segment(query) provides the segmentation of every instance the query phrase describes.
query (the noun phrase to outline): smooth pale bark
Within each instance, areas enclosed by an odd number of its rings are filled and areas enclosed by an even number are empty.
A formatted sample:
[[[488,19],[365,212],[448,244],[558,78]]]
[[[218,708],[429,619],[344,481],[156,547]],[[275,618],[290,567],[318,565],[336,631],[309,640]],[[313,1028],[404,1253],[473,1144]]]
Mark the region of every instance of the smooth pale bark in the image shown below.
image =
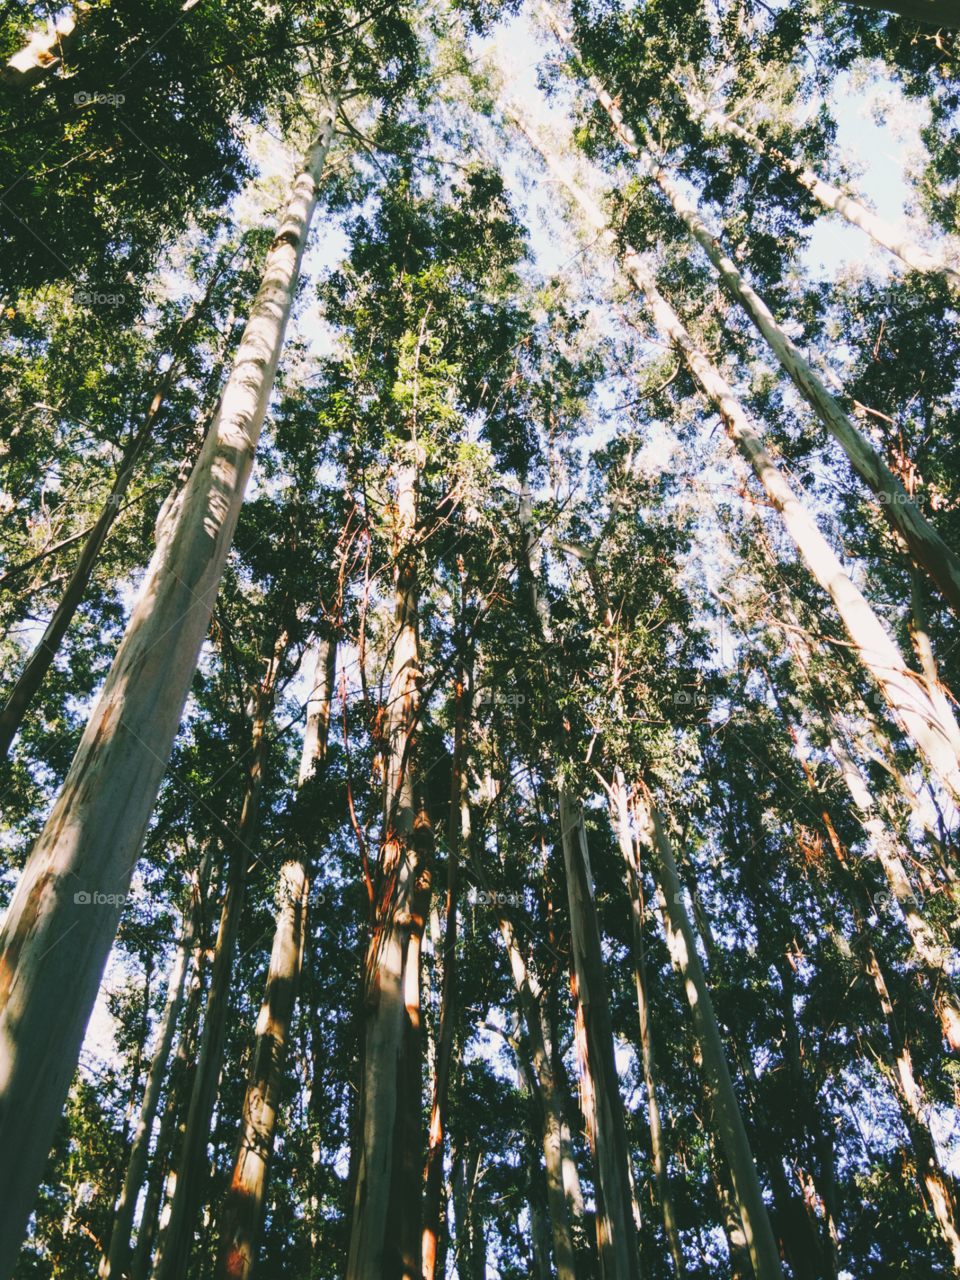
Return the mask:
[[[302,965],[312,867],[302,857],[286,861],[281,870],[277,892],[278,911],[265,992],[258,1020],[231,1181],[221,1214],[219,1250],[214,1273],[215,1280],[249,1280],[255,1271],[278,1114],[283,1090],[286,1043],[295,1008]],[[299,774],[300,784],[307,778],[320,775],[326,756],[336,661],[336,642],[327,638],[318,645],[316,673],[310,699]]]
[[[264,278],[200,458],[167,524],[146,574],[122,642],[57,801],[23,871],[0,936],[0,1204],[0,1280],[12,1274],[122,910],[122,903],[95,904],[74,898],[79,891],[123,896],[128,889],[208,627],[275,375],[322,168],[333,137],[333,105],[311,147],[266,262]]]
[[[424,1197],[422,1245],[422,1280],[433,1280],[436,1271],[442,1192],[444,1141],[451,1061],[454,1043],[455,1009],[457,990],[457,878],[461,841],[469,843],[470,825],[466,773],[464,767],[465,736],[469,715],[467,705],[468,693],[463,666],[458,669],[455,686],[456,705],[449,822],[447,894],[443,942],[441,1012],[434,1075],[434,1085],[424,1181]],[[465,642],[461,625],[460,643]]]
[[[775,354],[785,372],[844,451],[858,475],[877,498],[888,524],[903,538],[914,558],[925,568],[955,612],[960,616],[960,557],[948,546],[922,514],[910,495],[854,425],[776,319],[762,298],[756,293],[721,246],[720,239],[709,230],[697,210],[646,149],[641,148],[614,99],[596,76],[590,75],[586,79],[610,118],[613,130],[629,154],[637,158],[650,177],[659,185],[694,239],[701,245],[732,295],[739,301]],[[577,53],[570,35],[556,17],[552,19],[558,37]]]
[[[272,704],[273,682],[282,651],[279,644],[266,680],[258,693],[258,704],[254,726],[254,751],[241,817],[232,850],[195,1075],[169,1218],[161,1235],[158,1257],[154,1269],[154,1280],[180,1280],[188,1271],[193,1242],[195,1220],[204,1196],[211,1121],[222,1069],[235,953],[245,895],[247,864],[253,857],[258,822],[263,770],[269,743],[266,726]]]
[[[825,208],[835,210],[849,222],[862,230],[877,243],[899,258],[908,268],[932,274],[943,275],[955,288],[960,286],[960,272],[940,262],[914,241],[835,186],[821,179],[810,170],[762,141],[731,118],[708,106],[705,101],[689,98],[691,108],[704,114],[706,122],[745,143],[758,155],[774,164],[808,190]],[[960,26],[956,16],[959,5],[955,5],[954,22],[948,25]],[[927,5],[928,0],[918,0],[918,7]]]
[[[501,932],[508,955],[524,1021],[543,1119],[543,1142],[548,1204],[550,1215],[557,1280],[576,1280],[575,1257],[570,1223],[569,1202],[583,1203],[575,1164],[570,1160],[571,1167],[566,1169],[563,1148],[563,1111],[557,1078],[552,1039],[546,1028],[542,992],[535,976],[527,967],[510,918],[494,895],[478,854],[475,850],[471,862],[481,884],[499,910]]]
[[[649,1123],[654,1166],[674,1272],[678,1280],[683,1280],[686,1274],[682,1245],[670,1185],[657,1094],[657,1075],[649,1018],[642,931],[643,910],[641,900],[639,870],[630,824],[626,783],[622,770],[617,767],[610,793],[619,845],[624,860],[631,903],[631,917],[642,1061],[648,1104]]]
[[[418,479],[416,463],[403,463],[399,473],[394,581],[397,627],[386,721],[384,760],[384,825],[374,887],[374,913],[364,972],[357,1169],[346,1280],[421,1280],[423,1143],[422,1126],[422,1055],[420,1019],[420,948],[430,896],[434,836],[421,790],[417,752],[420,689],[416,528]]]
[[[606,1280],[640,1280],[641,1270],[633,1210],[632,1174],[617,1070],[600,930],[595,903],[586,834],[581,808],[562,777],[558,778],[560,828],[570,919],[573,968],[572,979],[575,1019],[582,1033],[577,1037],[581,1095],[595,1172],[596,1225],[601,1275]],[[533,601],[547,640],[553,639],[549,604],[535,586],[540,565],[538,545],[533,532],[530,490],[523,480],[520,517],[525,534],[525,550],[532,583]]]
[[[726,380],[696,347],[676,313],[658,291],[654,279],[635,250],[627,246],[623,266],[644,295],[658,329],[671,340],[718,409],[733,442],[763,486],[813,576],[832,599],[860,660],[878,683],[887,702],[954,800],[960,803],[960,730],[951,712],[932,698],[923,679],[909,670],[901,654],[815,524],[772,461]],[[614,246],[615,238],[599,208],[576,184],[554,154],[511,110],[510,115],[543,156],[550,170],[564,183],[606,245]]]
[[[109,1248],[102,1256],[98,1274],[102,1280],[121,1277],[126,1270],[135,1208],[147,1166],[149,1147],[177,1022],[179,1018],[190,960],[202,923],[202,900],[209,874],[212,851],[208,846],[191,895],[191,901],[184,914],[181,938],[169,976],[166,1006],[142,1101],[140,1114],[132,1143],[122,1190],[115,1208]]]
[[[779,1251],[764,1201],[749,1142],[730,1075],[713,1006],[696,947],[694,935],[683,904],[681,886],[671,846],[654,807],[637,796],[636,811],[640,834],[654,859],[669,952],[683,983],[702,1057],[718,1129],[730,1171],[742,1223],[757,1280],[782,1280],[783,1274]]]
[[[828,704],[823,713],[832,751],[839,766],[842,779],[870,841],[870,850],[878,858],[902,913],[913,944],[929,978],[933,1004],[952,1051],[960,1051],[960,1005],[949,970],[951,951],[940,943],[924,916],[896,844],[881,816],[866,779],[848,748],[841,722],[833,708]],[[795,660],[806,678],[815,700],[821,701],[809,674],[809,650],[790,603],[785,607],[793,629],[788,633],[788,643]],[[812,790],[818,790],[814,776],[804,757],[796,731],[781,707],[781,712]],[[838,861],[844,862],[842,851],[826,810],[822,813]],[[937,672],[927,671],[928,687],[932,687]],[[926,660],[932,663],[932,652]]]

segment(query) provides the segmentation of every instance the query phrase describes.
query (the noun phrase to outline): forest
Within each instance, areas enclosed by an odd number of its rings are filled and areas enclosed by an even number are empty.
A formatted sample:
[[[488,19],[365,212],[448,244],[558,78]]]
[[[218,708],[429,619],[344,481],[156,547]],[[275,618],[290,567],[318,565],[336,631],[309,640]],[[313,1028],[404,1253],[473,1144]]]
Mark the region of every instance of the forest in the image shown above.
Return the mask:
[[[3,0],[0,25],[0,1280],[920,1280],[960,1272],[960,0],[91,0],[63,8]]]

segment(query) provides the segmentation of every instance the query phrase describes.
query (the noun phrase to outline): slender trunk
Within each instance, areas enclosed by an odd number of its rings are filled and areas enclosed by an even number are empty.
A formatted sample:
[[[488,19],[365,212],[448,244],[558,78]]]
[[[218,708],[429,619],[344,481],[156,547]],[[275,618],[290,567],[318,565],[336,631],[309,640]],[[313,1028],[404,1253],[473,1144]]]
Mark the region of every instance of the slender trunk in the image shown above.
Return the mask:
[[[643,1070],[647,1096],[650,1132],[654,1166],[674,1272],[678,1280],[683,1280],[686,1271],[680,1234],[671,1192],[657,1096],[657,1077],[648,1006],[642,929],[643,913],[640,881],[635,848],[630,826],[625,777],[617,767],[611,794],[618,839],[625,866],[630,897],[634,961]]]
[[[571,922],[576,1017],[582,1018],[583,1034],[578,1040],[585,1117],[594,1162],[597,1233],[602,1277],[639,1280],[640,1268],[629,1175],[629,1156],[620,1091],[614,1056],[613,1034],[599,929],[582,811],[562,783],[560,787],[560,818]]]
[[[847,221],[861,229],[877,243],[902,260],[908,268],[943,276],[955,287],[960,286],[960,272],[940,262],[927,251],[837,187],[819,178],[810,170],[764,142],[727,116],[707,106],[706,101],[689,99],[692,109],[704,114],[707,122],[743,142],[759,156],[769,161],[791,176],[826,208],[839,212]],[[956,0],[951,0],[950,6],[953,10],[953,20],[942,25],[959,26]],[[914,8],[934,8],[933,0],[916,0]],[[906,0],[905,8],[910,6],[912,0]],[[870,7],[887,8],[886,4]]]
[[[915,1078],[909,1046],[898,1022],[882,969],[874,952],[870,947],[866,967],[875,985],[888,1030],[895,1060],[894,1081],[902,1115],[909,1134],[917,1166],[918,1179],[929,1197],[934,1216],[944,1239],[951,1251],[955,1271],[960,1274],[960,1236],[958,1232],[955,1200],[951,1182],[941,1165],[923,1106],[920,1089]]]
[[[681,976],[703,1058],[703,1066],[718,1127],[731,1175],[750,1254],[757,1280],[782,1280],[783,1275],[778,1247],[768,1216],[742,1116],[733,1087],[711,999],[696,948],[694,936],[683,905],[680,883],[672,850],[655,809],[637,797],[636,808],[641,836],[654,857],[668,947],[674,965]]]
[[[570,918],[573,969],[572,982],[575,1016],[582,1023],[578,1040],[581,1092],[595,1173],[596,1226],[602,1278],[606,1280],[640,1280],[640,1261],[633,1211],[630,1162],[623,1107],[615,1061],[613,1035],[600,934],[582,809],[561,777],[558,783],[561,836]],[[520,519],[525,532],[527,562],[531,575],[533,602],[547,641],[553,639],[549,604],[536,587],[539,558],[532,526],[529,485],[523,480]]]
[[[653,278],[634,249],[628,246],[624,258],[625,269],[645,296],[658,328],[672,341],[719,410],[731,439],[762,485],[817,582],[829,593],[860,659],[883,690],[884,697],[948,791],[960,803],[960,730],[953,715],[934,702],[923,680],[910,671],[897,647],[769,456],[730,387],[715,367],[700,353],[674,311],[658,291]],[[520,127],[541,152],[548,166],[565,184],[606,243],[612,245],[615,238],[598,206],[577,186],[549,148],[513,114]]]
[[[728,254],[722,249],[720,239],[709,231],[696,209],[648,152],[638,147],[616,104],[593,76],[589,81],[610,115],[617,135],[662,189],[696,241],[701,245],[731,294],[739,301],[775,354],[782,367],[828,431],[841,446],[857,474],[877,498],[882,512],[892,528],[902,537],[914,559],[923,566],[958,616],[960,616],[960,559],[925,518],[909,493],[849,418],[759,296],[746,281]]]
[[[400,472],[397,502],[395,589],[397,629],[386,723],[383,836],[375,877],[372,928],[366,957],[363,990],[363,1029],[356,1179],[346,1280],[421,1280],[423,1143],[422,1126],[422,1053],[420,1027],[420,946],[430,898],[433,835],[420,781],[416,741],[419,722],[420,673],[419,668],[417,551],[414,541],[417,519],[417,464],[405,462]]]
[[[546,1173],[547,1194],[553,1241],[554,1259],[558,1280],[577,1280],[568,1201],[582,1204],[578,1175],[570,1153],[570,1166],[565,1165],[563,1146],[563,1111],[556,1070],[556,1049],[545,1030],[543,995],[534,975],[527,967],[507,911],[499,907],[501,931],[507,951],[527,1034],[543,1117],[543,1145]],[[483,888],[490,894],[490,885],[477,851],[473,851],[472,863]]]
[[[305,858],[287,860],[281,870],[277,892],[278,912],[264,997],[259,1016],[231,1181],[221,1215],[219,1250],[213,1280],[249,1280],[255,1270],[278,1113],[282,1096],[286,1042],[295,1008],[306,932],[307,899],[313,870]],[[336,661],[336,642],[327,638],[319,643],[314,688],[308,702],[308,716],[299,774],[300,783],[321,772],[326,756]]]
[[[428,1149],[424,1180],[424,1223],[422,1239],[423,1280],[434,1280],[440,1222],[445,1127],[450,1068],[454,1037],[457,984],[457,876],[461,840],[469,837],[469,810],[467,800],[467,778],[464,766],[465,726],[469,718],[466,703],[468,696],[462,661],[456,679],[456,711],[451,789],[448,852],[448,871],[445,926],[443,937],[443,977],[440,1024],[436,1057],[433,1101],[428,1136]],[[465,640],[461,625],[460,644]]]
[[[123,1188],[115,1209],[109,1247],[102,1256],[98,1274],[101,1280],[122,1277],[126,1270],[135,1208],[148,1162],[149,1147],[174,1035],[181,1008],[190,959],[202,922],[202,902],[209,874],[212,848],[208,846],[184,917],[180,943],[170,973],[166,1006],[143,1098],[138,1122],[130,1152]]]
[[[0,937],[0,1037],[6,1047],[0,1069],[0,1280],[10,1280],[120,917],[121,905],[92,905],[74,896],[82,889],[120,896],[126,892],[179,724],[228,553],[275,374],[323,165],[333,136],[334,111],[330,109],[309,151],[266,263],[265,274],[205,446],[147,572],[123,640],[59,796],[21,876]]]
[[[196,1215],[204,1198],[211,1119],[216,1100],[222,1066],[237,938],[245,895],[246,869],[253,850],[259,813],[263,769],[269,740],[265,731],[272,698],[272,677],[279,659],[275,656],[266,688],[261,687],[254,727],[254,754],[240,822],[232,851],[199,1053],[169,1220],[161,1236],[158,1258],[154,1270],[154,1280],[180,1280],[187,1273],[193,1244]]]
[[[151,1170],[147,1180],[147,1189],[130,1270],[130,1280],[146,1280],[149,1273],[163,1192],[184,1092],[184,1084],[190,1080],[189,1069],[195,1057],[198,1027],[203,990],[203,971],[204,948],[198,948],[196,973],[186,1004],[180,1040],[167,1083],[167,1094]]]

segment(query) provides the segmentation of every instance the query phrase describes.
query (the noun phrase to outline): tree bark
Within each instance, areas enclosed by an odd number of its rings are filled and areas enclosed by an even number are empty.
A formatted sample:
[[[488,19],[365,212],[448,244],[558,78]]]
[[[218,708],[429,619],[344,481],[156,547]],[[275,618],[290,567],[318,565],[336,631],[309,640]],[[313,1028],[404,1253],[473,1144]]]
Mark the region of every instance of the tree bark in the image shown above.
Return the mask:
[[[643,1071],[646,1089],[653,1159],[667,1236],[676,1280],[684,1280],[686,1270],[680,1233],[671,1192],[657,1096],[657,1075],[649,1018],[642,930],[642,907],[639,874],[634,843],[631,832],[625,779],[621,769],[617,768],[611,791],[611,798],[620,849],[625,863],[630,900],[635,974]]]
[[[118,1279],[126,1272],[135,1207],[148,1163],[149,1147],[174,1035],[181,1008],[190,959],[202,926],[202,905],[209,874],[212,849],[208,846],[184,917],[180,943],[170,973],[165,1011],[142,1102],[140,1114],[130,1152],[122,1191],[115,1208],[109,1248],[102,1256],[98,1274],[101,1280]]]
[[[307,903],[313,869],[304,858],[287,860],[281,870],[277,892],[278,911],[265,992],[258,1022],[231,1181],[221,1215],[219,1248],[213,1280],[250,1280],[255,1271],[278,1114],[282,1097],[286,1043],[296,1004],[306,931]],[[300,783],[321,773],[326,757],[336,661],[336,642],[327,638],[319,643],[314,687],[308,702],[308,715],[299,774]]]
[[[569,1202],[583,1204],[575,1162],[565,1163],[563,1145],[563,1110],[556,1072],[556,1047],[546,1031],[542,992],[533,973],[527,968],[509,916],[498,903],[501,931],[507,951],[525,1025],[543,1118],[543,1143],[547,1191],[557,1280],[576,1280],[575,1257],[570,1223]],[[491,887],[478,854],[475,850],[471,861],[483,888],[490,894]]]
[[[668,948],[675,967],[681,976],[703,1059],[703,1066],[724,1151],[730,1171],[756,1280],[782,1280],[783,1274],[779,1252],[764,1201],[749,1142],[727,1064],[714,1009],[698,955],[694,937],[682,900],[681,887],[671,847],[655,809],[637,796],[636,809],[640,833],[655,861]]]
[[[0,937],[0,1037],[6,1047],[0,1069],[0,1280],[10,1280],[119,920],[122,904],[94,905],[74,897],[80,891],[125,894],[169,756],[212,611],[274,379],[322,169],[333,137],[334,109],[329,110],[311,147],[266,262],[265,275],[202,453],[148,569],[123,640],[59,796],[21,876]]]
[[[195,1220],[203,1196],[211,1118],[216,1103],[226,1035],[234,960],[246,886],[246,870],[255,840],[267,738],[264,719],[258,716],[254,737],[254,760],[232,853],[211,976],[196,1073],[194,1080],[170,1217],[160,1238],[160,1250],[154,1270],[154,1280],[180,1280],[189,1267]]]
[[[954,1270],[960,1274],[960,1235],[958,1231],[955,1199],[951,1182],[941,1165],[923,1105],[920,1090],[914,1074],[910,1049],[898,1022],[880,963],[870,946],[866,966],[874,983],[887,1026],[896,1068],[891,1072],[901,1111],[910,1139],[917,1165],[918,1179],[928,1195],[940,1231],[952,1254]]]
[[[167,1093],[151,1169],[147,1179],[147,1189],[130,1270],[130,1280],[148,1280],[165,1180],[172,1155],[178,1116],[182,1108],[185,1084],[190,1081],[189,1070],[195,1059],[203,986],[203,964],[206,955],[202,940],[197,952],[195,976],[187,999],[179,1045],[167,1081]]]
[[[394,579],[397,629],[386,718],[383,835],[375,875],[371,933],[365,961],[356,1179],[346,1280],[421,1280],[423,1143],[421,1109],[422,1057],[420,1022],[420,946],[430,898],[433,835],[420,781],[417,754],[420,690],[416,529],[418,465],[404,462],[399,475]]]

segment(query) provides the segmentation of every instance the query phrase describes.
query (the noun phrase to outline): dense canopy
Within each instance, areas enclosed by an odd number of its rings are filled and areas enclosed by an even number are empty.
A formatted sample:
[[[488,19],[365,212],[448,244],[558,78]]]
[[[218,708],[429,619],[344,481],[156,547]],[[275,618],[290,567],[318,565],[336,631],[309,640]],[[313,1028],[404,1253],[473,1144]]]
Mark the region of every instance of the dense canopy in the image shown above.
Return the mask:
[[[94,0],[55,12],[32,2],[0,8],[0,1280],[513,1280],[781,1280],[885,1280],[960,1275],[960,14],[956,0],[572,0],[350,0]]]

